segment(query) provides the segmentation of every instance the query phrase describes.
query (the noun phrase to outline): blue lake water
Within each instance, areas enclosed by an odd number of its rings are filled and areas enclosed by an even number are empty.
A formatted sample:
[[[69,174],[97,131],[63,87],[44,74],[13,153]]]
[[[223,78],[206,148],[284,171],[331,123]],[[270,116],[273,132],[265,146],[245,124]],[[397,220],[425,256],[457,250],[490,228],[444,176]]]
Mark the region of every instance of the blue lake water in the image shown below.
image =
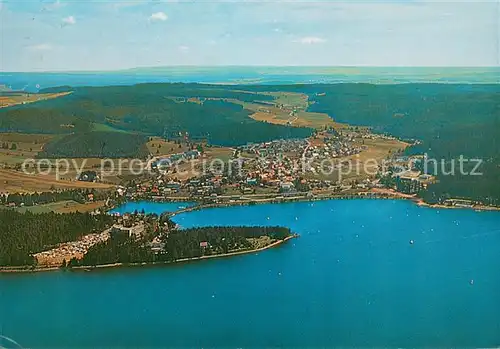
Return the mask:
[[[134,202],[128,202],[110,211],[110,213],[118,213],[122,215],[126,213],[133,213],[136,211],[140,213],[143,209],[147,213],[154,213],[158,215],[165,212],[172,212],[194,205],[194,203],[190,202],[173,202],[167,203],[155,202],[139,201]]]
[[[287,225],[302,236],[276,248],[249,255],[170,266],[121,269],[87,272],[51,272],[31,274],[0,275],[0,333],[14,339],[26,347],[70,348],[107,347],[147,348],[170,347],[412,347],[490,347],[500,346],[500,213],[422,208],[405,201],[373,200],[334,200],[326,201],[210,209],[178,215],[174,219],[183,227],[210,225]]]

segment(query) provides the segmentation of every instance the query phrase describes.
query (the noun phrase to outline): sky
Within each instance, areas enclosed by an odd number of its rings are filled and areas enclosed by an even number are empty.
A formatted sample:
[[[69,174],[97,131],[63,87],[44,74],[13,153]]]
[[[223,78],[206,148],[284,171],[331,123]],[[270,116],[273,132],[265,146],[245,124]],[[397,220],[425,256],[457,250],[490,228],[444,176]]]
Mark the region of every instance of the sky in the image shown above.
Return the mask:
[[[4,72],[25,71],[112,70],[151,66],[194,65],[201,66],[250,65],[289,66],[500,66],[500,0],[490,0],[483,2],[411,0],[375,1],[331,1],[283,0],[267,1],[231,0],[225,1],[209,0],[130,0],[126,1],[82,0],[0,0],[0,70]]]

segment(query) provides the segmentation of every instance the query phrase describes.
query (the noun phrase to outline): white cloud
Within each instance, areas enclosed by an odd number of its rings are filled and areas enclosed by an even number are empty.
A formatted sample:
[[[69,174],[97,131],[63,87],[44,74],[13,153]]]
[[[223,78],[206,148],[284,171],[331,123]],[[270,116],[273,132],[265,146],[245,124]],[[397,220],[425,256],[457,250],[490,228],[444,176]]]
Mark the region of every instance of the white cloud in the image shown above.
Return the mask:
[[[326,42],[326,40],[322,38],[318,37],[304,37],[295,41],[295,42],[303,44],[318,44]]]
[[[64,5],[60,0],[56,0],[55,2],[50,5],[49,4],[50,9],[57,9],[63,7]]]
[[[189,51],[190,48],[188,46],[182,45],[183,46],[179,46],[179,50],[182,52],[186,52]]]
[[[62,19],[63,24],[68,25],[74,25],[76,22],[75,18],[73,17],[75,16],[69,16]]]
[[[164,12],[156,12],[151,15],[149,19],[151,21],[165,21],[169,18],[168,17]]]
[[[30,50],[37,51],[48,51],[52,49],[52,45],[45,43],[41,44],[39,44],[26,47]]]

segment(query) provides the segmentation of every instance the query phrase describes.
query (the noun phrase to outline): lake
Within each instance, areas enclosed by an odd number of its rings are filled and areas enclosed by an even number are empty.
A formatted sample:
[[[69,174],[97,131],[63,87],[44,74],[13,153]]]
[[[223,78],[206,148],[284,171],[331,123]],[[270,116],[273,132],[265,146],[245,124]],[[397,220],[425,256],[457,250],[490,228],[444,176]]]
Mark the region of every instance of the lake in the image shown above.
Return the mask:
[[[167,266],[112,269],[88,272],[59,271],[30,274],[0,275],[0,333],[17,341],[25,347],[78,348],[103,347],[149,348],[168,347],[234,347],[252,348],[275,347],[490,347],[500,346],[500,212],[476,212],[472,210],[432,209],[417,206],[408,201],[388,200],[333,200],[325,201],[216,208],[180,214],[173,219],[183,227],[214,225],[286,225],[301,236],[277,248],[242,256]]]
[[[164,203],[160,202],[136,201],[131,201],[124,204],[110,211],[110,213],[116,213],[122,215],[126,213],[133,213],[136,211],[140,213],[143,211],[147,213],[160,215],[161,213],[168,212],[173,212],[196,204],[192,202],[168,202]]]

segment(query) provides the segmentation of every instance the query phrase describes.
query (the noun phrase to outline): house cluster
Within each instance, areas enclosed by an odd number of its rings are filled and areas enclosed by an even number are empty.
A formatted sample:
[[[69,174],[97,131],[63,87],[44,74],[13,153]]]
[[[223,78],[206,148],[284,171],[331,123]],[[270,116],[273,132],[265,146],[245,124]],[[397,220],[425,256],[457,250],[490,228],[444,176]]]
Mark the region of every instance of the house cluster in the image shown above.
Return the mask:
[[[284,154],[295,153],[301,154],[306,148],[308,144],[307,140],[303,139],[289,139],[285,140],[277,140],[269,142],[255,144],[254,142],[238,148],[244,154],[254,154],[261,158],[273,158],[281,156]]]
[[[428,185],[433,183],[436,178],[428,174],[422,173],[421,171],[414,168],[410,168],[403,171],[397,172],[392,174],[394,181],[395,185],[395,189],[399,192],[407,194],[415,194],[421,191],[426,189]]]
[[[322,160],[351,155],[361,152],[361,148],[353,145],[353,140],[347,136],[338,134],[332,130],[321,135],[322,139],[311,144],[309,140],[301,139],[278,140],[255,144],[249,144],[239,147],[234,151],[232,165],[224,169],[206,168],[203,175],[183,181],[172,179],[160,169],[156,178],[145,183],[138,184],[121,193],[129,199],[161,199],[171,196],[179,196],[205,198],[214,198],[227,193],[254,194],[258,188],[268,188],[271,192],[290,193],[312,189],[323,189],[331,187],[331,182],[319,179],[304,179],[304,170],[308,170],[303,163],[313,164]],[[170,156],[170,160],[178,161],[183,159]],[[200,156],[195,151],[192,156]],[[162,166],[156,165],[158,169]]]
[[[361,138],[366,139],[370,139],[374,140],[378,139],[393,140],[397,140],[397,138],[393,136],[381,134],[372,133],[370,132],[366,132],[368,133],[363,133],[361,136]]]
[[[367,147],[359,142],[360,130],[336,130],[332,128],[315,133],[311,139],[291,139],[249,144],[235,148],[230,165],[225,161],[223,168],[205,167],[199,176],[180,180],[169,165],[198,158],[203,155],[197,150],[192,150],[162,158],[155,158],[151,168],[157,169],[155,178],[149,177],[148,181],[125,188],[120,188],[119,194],[130,200],[143,199],[161,200],[172,197],[212,199],[222,196],[274,193],[290,194],[315,190],[367,189],[384,185],[375,180],[360,182],[347,179],[342,183],[331,182],[334,178],[325,178],[314,174],[335,173],[336,169],[343,166],[343,159],[360,153]],[[418,192],[433,179],[420,173],[416,177],[410,173],[416,170],[414,164],[407,158],[397,156],[389,160],[389,166],[398,165],[403,169],[398,177],[391,180],[392,186],[404,192],[411,193]],[[381,175],[389,177],[382,168]],[[382,135],[376,135],[373,137],[388,138]]]
[[[161,236],[157,236],[150,242],[146,243],[147,247],[148,245],[154,253],[159,253],[163,251],[164,251],[166,245],[162,240]]]
[[[345,157],[357,154],[363,150],[361,146],[355,146],[352,141],[348,138],[338,137],[325,137],[321,143],[316,145],[312,145],[307,148],[303,156],[307,159],[312,159],[316,162],[320,162],[324,160]]]
[[[447,206],[452,206],[466,208],[470,208],[480,203],[471,200],[463,199],[446,199],[448,200],[444,200],[443,204]]]
[[[100,181],[100,178],[96,171],[84,171],[76,178],[78,181],[91,182],[96,182]]]
[[[210,196],[214,197],[222,193],[222,185],[230,182],[229,177],[225,176],[221,173],[213,173],[210,171],[202,176],[197,178],[193,178],[189,180],[185,183],[184,187],[191,196],[196,196],[203,197]]]
[[[111,236],[115,236],[124,235],[130,238],[139,239],[144,236],[146,231],[146,227],[144,221],[140,221],[136,222],[137,221],[132,220],[130,215],[125,215],[119,218],[116,224],[114,224],[110,231]]]
[[[242,161],[242,180],[240,184],[242,189],[243,193],[251,193],[255,186],[276,188],[276,190],[285,192],[293,190],[294,185],[293,183],[300,175],[300,160],[309,145],[306,140],[299,139],[297,140],[282,140],[247,146],[241,154],[255,154],[256,157]]]
[[[258,145],[252,145],[245,151],[254,153],[260,156],[243,166],[246,171],[244,180],[245,190],[251,191],[248,187],[256,186],[276,188],[278,192],[288,194],[315,189],[332,189],[332,181],[316,178],[304,178],[305,172],[316,171],[315,164],[323,159],[328,159],[355,154],[361,151],[360,148],[352,146],[348,138],[339,136],[335,133],[325,132],[325,137],[322,141],[311,144],[307,141],[302,140],[282,141],[271,142]]]
[[[36,260],[38,265],[51,267],[64,265],[62,263],[68,263],[72,258],[81,259],[91,247],[99,243],[106,241],[110,238],[110,230],[107,230],[101,233],[96,233],[83,236],[80,240],[72,242],[62,243],[56,248],[38,253],[33,255]]]
[[[201,156],[201,152],[195,149],[179,153],[173,154],[168,156],[156,158],[151,164],[152,169],[164,170],[169,169],[172,165],[195,159],[197,159]]]
[[[182,187],[182,183],[178,181],[171,179],[166,179],[164,175],[159,175],[158,177],[151,181],[135,184],[126,188],[124,187],[118,187],[117,192],[118,196],[122,196],[129,200],[144,199],[160,200],[166,196],[171,196],[179,193]]]

